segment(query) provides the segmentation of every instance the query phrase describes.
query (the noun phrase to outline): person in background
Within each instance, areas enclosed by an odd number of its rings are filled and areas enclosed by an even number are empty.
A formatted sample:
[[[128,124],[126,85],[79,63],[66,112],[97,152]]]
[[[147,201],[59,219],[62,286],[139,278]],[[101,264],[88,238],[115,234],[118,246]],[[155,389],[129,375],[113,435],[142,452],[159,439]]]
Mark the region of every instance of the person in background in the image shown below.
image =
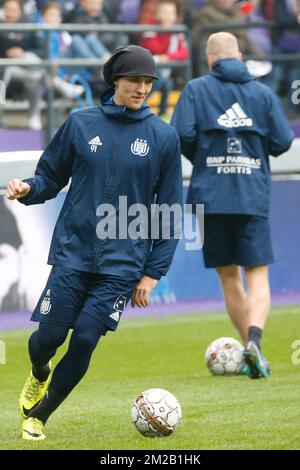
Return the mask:
[[[241,24],[246,23],[247,19],[239,10],[239,8],[237,0],[207,0],[203,7],[198,11],[195,12],[192,29],[193,53],[194,73],[198,76],[200,69],[200,59],[201,45],[200,41],[205,44],[207,37],[210,33],[208,32],[202,37],[201,33],[204,27],[213,24],[221,25],[221,30],[226,30],[226,24]],[[238,38],[240,50],[244,54],[248,54],[252,56],[259,56],[260,52],[255,47],[249,38],[246,29],[234,29],[234,33]]]
[[[138,24],[155,24],[156,20],[156,15],[157,7],[159,3],[159,0],[141,0],[140,10],[138,18]]]
[[[22,66],[8,65],[4,71],[3,78],[6,88],[13,89],[16,82],[21,83],[24,89],[25,95],[29,102],[29,114],[28,125],[30,129],[36,130],[40,130],[42,126],[39,107],[40,105],[40,86],[45,72],[39,68],[27,68]],[[0,57],[8,59],[21,59],[27,61],[39,63],[42,52],[42,46],[36,33],[32,31],[21,31],[17,32],[11,31],[0,31]],[[22,23],[27,21],[23,14],[23,6],[21,0],[5,0],[3,5],[4,19],[4,23],[8,24],[12,24]]]
[[[263,27],[255,27],[247,29],[246,31],[249,38],[254,47],[259,51],[265,55],[271,54],[272,48],[272,43],[271,34],[269,28]],[[239,10],[246,18],[249,23],[254,22],[263,22],[267,20],[264,15],[264,11],[262,7],[262,0],[252,0],[250,1],[246,1],[240,2]]]
[[[243,61],[236,37],[228,32],[219,32],[209,36],[205,50],[210,73],[187,83],[173,112],[172,123],[180,136],[182,153],[194,164],[188,194],[188,202],[192,204],[204,204],[204,238],[203,255],[206,268],[215,268],[221,281],[227,311],[245,346],[244,356],[246,367],[242,371],[251,378],[267,378],[270,373],[270,366],[261,351],[262,336],[270,307],[270,290],[268,274],[268,265],[273,262],[273,255],[269,224],[270,189],[271,185],[269,155],[278,156],[287,151],[291,145],[294,135],[284,114],[279,99],[270,88],[254,79],[249,73]],[[247,289],[244,288],[241,266],[244,270]]]
[[[118,9],[117,20],[119,23],[126,24],[136,24],[138,20],[139,17],[142,0],[119,0],[117,1],[118,5]]]
[[[143,33],[141,46],[149,49],[154,56],[158,64],[163,64],[170,61],[176,61],[187,60],[189,56],[189,52],[186,39],[184,33],[160,32],[150,32]],[[171,28],[179,22],[180,13],[178,4],[174,1],[170,0],[161,0],[158,5],[156,14],[157,24],[165,28]],[[153,91],[159,90],[161,93],[161,99],[159,113],[161,116],[165,116],[167,111],[167,103],[169,94],[174,87],[173,75],[171,67],[161,67],[159,70],[159,80],[154,84]]]
[[[55,0],[57,1],[55,2],[59,4],[61,9],[62,15],[66,15],[67,14],[75,8],[77,1],[78,0]],[[47,4],[49,0],[35,0],[36,8],[36,19],[38,20],[43,8],[44,8],[45,4]]]
[[[70,35],[67,31],[59,32],[54,31],[50,33],[50,58],[73,59],[83,58],[87,59],[98,58],[93,49],[89,47],[88,41],[78,34]],[[58,91],[64,96],[68,98],[79,96],[84,92],[83,86],[69,83],[74,73],[82,74],[84,76],[91,74],[86,68],[78,66],[74,67],[63,66],[59,68],[56,76],[52,77],[49,83]],[[61,25],[62,18],[60,5],[56,2],[46,2],[42,8],[41,13],[41,22],[55,26]],[[44,50],[46,51],[46,34],[40,31],[40,36],[45,46]],[[104,47],[103,52],[103,60],[110,54]]]
[[[119,11],[119,0],[103,0],[103,11],[107,17],[108,19],[108,23],[113,23],[111,24],[119,23],[118,17]]]
[[[0,231],[0,305],[0,311],[9,311],[26,310],[25,299],[20,291],[21,269],[21,250],[23,243],[22,239],[15,216],[9,209],[4,198],[0,196],[0,218],[1,222]]]
[[[103,9],[103,0],[79,0],[78,5],[63,18],[64,23],[91,25],[91,33],[82,33],[80,34],[85,40],[90,49],[92,49],[95,55],[100,58],[105,56],[106,59],[111,50],[115,47],[116,37],[115,33],[106,32],[102,33],[98,33],[93,31],[92,25],[104,25],[109,24],[109,20]]]

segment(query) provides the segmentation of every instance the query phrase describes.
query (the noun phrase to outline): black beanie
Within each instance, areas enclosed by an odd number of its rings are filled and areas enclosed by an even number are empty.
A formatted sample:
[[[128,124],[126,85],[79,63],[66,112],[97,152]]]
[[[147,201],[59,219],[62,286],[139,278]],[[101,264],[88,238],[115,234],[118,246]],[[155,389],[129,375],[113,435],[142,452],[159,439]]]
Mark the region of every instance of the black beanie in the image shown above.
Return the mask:
[[[116,49],[108,60],[104,65],[103,71],[104,79],[110,86],[114,87],[114,81],[118,78],[124,76],[144,76],[151,77],[158,80],[158,76],[156,72],[156,63],[150,51],[142,47],[134,45],[128,45],[130,46],[120,47]]]

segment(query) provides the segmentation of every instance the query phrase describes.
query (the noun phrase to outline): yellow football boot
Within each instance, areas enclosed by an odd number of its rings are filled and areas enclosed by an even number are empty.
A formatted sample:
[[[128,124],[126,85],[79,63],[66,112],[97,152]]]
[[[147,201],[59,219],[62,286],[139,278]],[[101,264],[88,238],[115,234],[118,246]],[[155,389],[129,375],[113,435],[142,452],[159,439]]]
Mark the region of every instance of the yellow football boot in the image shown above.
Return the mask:
[[[41,401],[44,396],[47,389],[50,381],[51,367],[51,360],[49,364],[50,371],[47,380],[43,382],[39,382],[39,380],[35,378],[31,372],[25,383],[20,396],[20,411],[23,418],[26,418],[32,409]]]
[[[43,425],[42,421],[41,421],[36,418],[29,418],[25,420],[24,420],[22,424],[22,439],[27,440],[36,440],[34,441],[46,439],[45,438],[47,437],[43,434]]]

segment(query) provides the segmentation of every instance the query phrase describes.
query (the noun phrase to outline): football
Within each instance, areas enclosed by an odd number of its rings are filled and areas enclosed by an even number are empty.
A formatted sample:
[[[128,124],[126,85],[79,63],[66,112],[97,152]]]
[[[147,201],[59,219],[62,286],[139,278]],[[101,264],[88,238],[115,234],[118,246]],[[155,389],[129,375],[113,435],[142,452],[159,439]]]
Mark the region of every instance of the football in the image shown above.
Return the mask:
[[[153,388],[145,391],[138,396],[132,405],[131,414],[132,421],[139,432],[146,437],[158,437],[167,436],[174,432],[180,422],[182,414],[180,405],[176,397],[169,392],[165,390],[157,388]]]
[[[238,375],[242,367],[243,359],[243,353],[244,349],[241,343],[237,340],[233,338],[229,337],[222,337],[212,342],[208,347],[205,354],[205,360],[208,368],[213,375]]]

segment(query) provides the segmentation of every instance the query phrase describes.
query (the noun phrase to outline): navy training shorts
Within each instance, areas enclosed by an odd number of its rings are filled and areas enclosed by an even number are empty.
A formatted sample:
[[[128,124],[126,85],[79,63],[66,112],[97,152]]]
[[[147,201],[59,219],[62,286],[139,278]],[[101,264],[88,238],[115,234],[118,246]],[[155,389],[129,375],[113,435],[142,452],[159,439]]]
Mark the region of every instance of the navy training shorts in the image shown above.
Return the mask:
[[[46,285],[37,305],[32,314],[31,319],[32,321],[63,325],[72,329],[80,313],[81,314],[88,314],[95,318],[109,330],[115,331],[117,327],[122,314],[138,281],[134,280],[129,281],[115,276],[103,275],[85,272],[57,265],[53,265]]]
[[[203,254],[205,267],[209,268],[221,266],[237,265],[245,267],[267,265],[274,261],[270,232],[269,222],[268,218],[251,215],[229,214],[205,214],[204,219],[204,237]]]

